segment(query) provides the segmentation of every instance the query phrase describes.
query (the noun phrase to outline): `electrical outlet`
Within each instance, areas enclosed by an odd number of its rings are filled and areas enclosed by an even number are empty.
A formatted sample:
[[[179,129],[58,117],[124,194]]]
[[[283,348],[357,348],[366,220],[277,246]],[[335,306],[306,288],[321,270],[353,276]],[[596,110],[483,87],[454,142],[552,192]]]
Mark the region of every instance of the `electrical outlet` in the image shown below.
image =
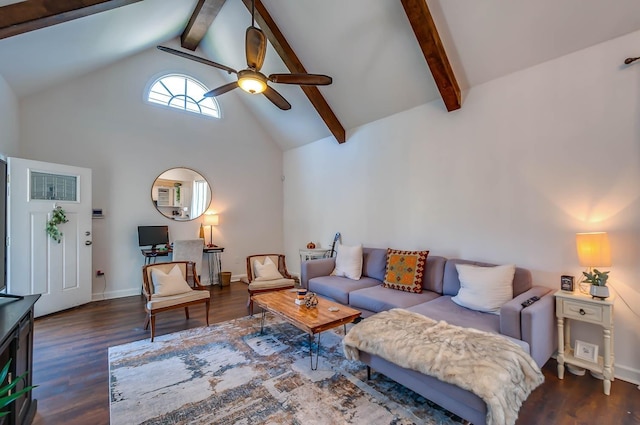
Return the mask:
[[[104,275],[104,272],[101,270],[96,270],[96,276],[99,277]]]

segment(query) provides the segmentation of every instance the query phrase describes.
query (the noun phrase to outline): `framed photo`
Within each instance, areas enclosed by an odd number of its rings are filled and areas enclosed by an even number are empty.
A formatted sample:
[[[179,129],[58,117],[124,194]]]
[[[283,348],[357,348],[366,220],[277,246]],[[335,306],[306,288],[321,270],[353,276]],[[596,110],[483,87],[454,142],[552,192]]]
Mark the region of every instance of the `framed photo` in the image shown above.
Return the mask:
[[[574,277],[572,276],[566,275],[562,275],[561,278],[561,290],[566,291],[573,292],[574,288]]]
[[[574,356],[577,358],[589,361],[594,363],[598,363],[598,345],[587,343],[579,340],[575,340],[575,345]]]

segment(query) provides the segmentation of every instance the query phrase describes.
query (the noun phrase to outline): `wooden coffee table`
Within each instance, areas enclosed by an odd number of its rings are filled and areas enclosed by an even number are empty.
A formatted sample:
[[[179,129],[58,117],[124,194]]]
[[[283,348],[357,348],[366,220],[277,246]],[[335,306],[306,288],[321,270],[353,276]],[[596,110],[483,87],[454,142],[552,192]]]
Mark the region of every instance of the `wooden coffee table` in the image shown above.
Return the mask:
[[[309,347],[312,371],[317,369],[320,346],[320,333],[354,321],[360,316],[361,312],[344,305],[318,297],[318,305],[314,308],[308,308],[303,305],[295,305],[296,291],[284,290],[253,295],[252,299],[255,304],[263,309],[261,319],[261,334],[264,329],[264,322],[266,311],[273,313],[309,335]],[[313,360],[313,345],[314,335],[317,335],[315,367]],[[337,311],[330,311],[330,309],[337,309]]]

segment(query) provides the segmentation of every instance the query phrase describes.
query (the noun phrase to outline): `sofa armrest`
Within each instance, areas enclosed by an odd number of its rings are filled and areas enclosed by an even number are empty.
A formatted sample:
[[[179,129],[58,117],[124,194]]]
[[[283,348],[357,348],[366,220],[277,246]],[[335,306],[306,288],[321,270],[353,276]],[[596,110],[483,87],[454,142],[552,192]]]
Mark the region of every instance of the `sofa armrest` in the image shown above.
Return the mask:
[[[525,341],[529,344],[531,355],[539,366],[543,365],[553,353],[557,344],[555,321],[555,301],[552,289],[540,286],[534,286],[503,305],[500,311],[500,332],[505,335]],[[533,296],[539,296],[540,300],[525,308],[520,304]]]
[[[554,291],[550,290],[543,296],[541,296],[539,301],[524,309],[521,315],[523,340],[527,341],[530,346],[531,356],[541,368],[546,362],[556,351],[558,342],[555,312],[555,300]]]
[[[303,261],[301,264],[301,286],[308,289],[308,281],[313,278],[321,276],[327,276],[331,274],[335,267],[335,257],[330,258],[326,258]]]

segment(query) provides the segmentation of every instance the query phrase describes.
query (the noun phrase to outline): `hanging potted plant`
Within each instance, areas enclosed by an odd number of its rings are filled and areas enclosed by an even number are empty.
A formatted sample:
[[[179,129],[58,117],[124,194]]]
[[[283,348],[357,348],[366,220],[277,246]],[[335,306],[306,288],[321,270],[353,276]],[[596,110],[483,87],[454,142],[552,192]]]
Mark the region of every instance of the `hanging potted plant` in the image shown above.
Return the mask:
[[[590,295],[595,298],[605,299],[605,298],[609,297],[609,290],[606,284],[608,277],[609,271],[602,272],[594,268],[592,272],[582,272],[585,277],[584,282],[589,283],[590,285]]]
[[[58,228],[58,224],[66,223],[68,222],[65,211],[59,205],[52,210],[51,219],[47,223],[46,231],[48,235],[54,240],[60,244],[63,234]]]

